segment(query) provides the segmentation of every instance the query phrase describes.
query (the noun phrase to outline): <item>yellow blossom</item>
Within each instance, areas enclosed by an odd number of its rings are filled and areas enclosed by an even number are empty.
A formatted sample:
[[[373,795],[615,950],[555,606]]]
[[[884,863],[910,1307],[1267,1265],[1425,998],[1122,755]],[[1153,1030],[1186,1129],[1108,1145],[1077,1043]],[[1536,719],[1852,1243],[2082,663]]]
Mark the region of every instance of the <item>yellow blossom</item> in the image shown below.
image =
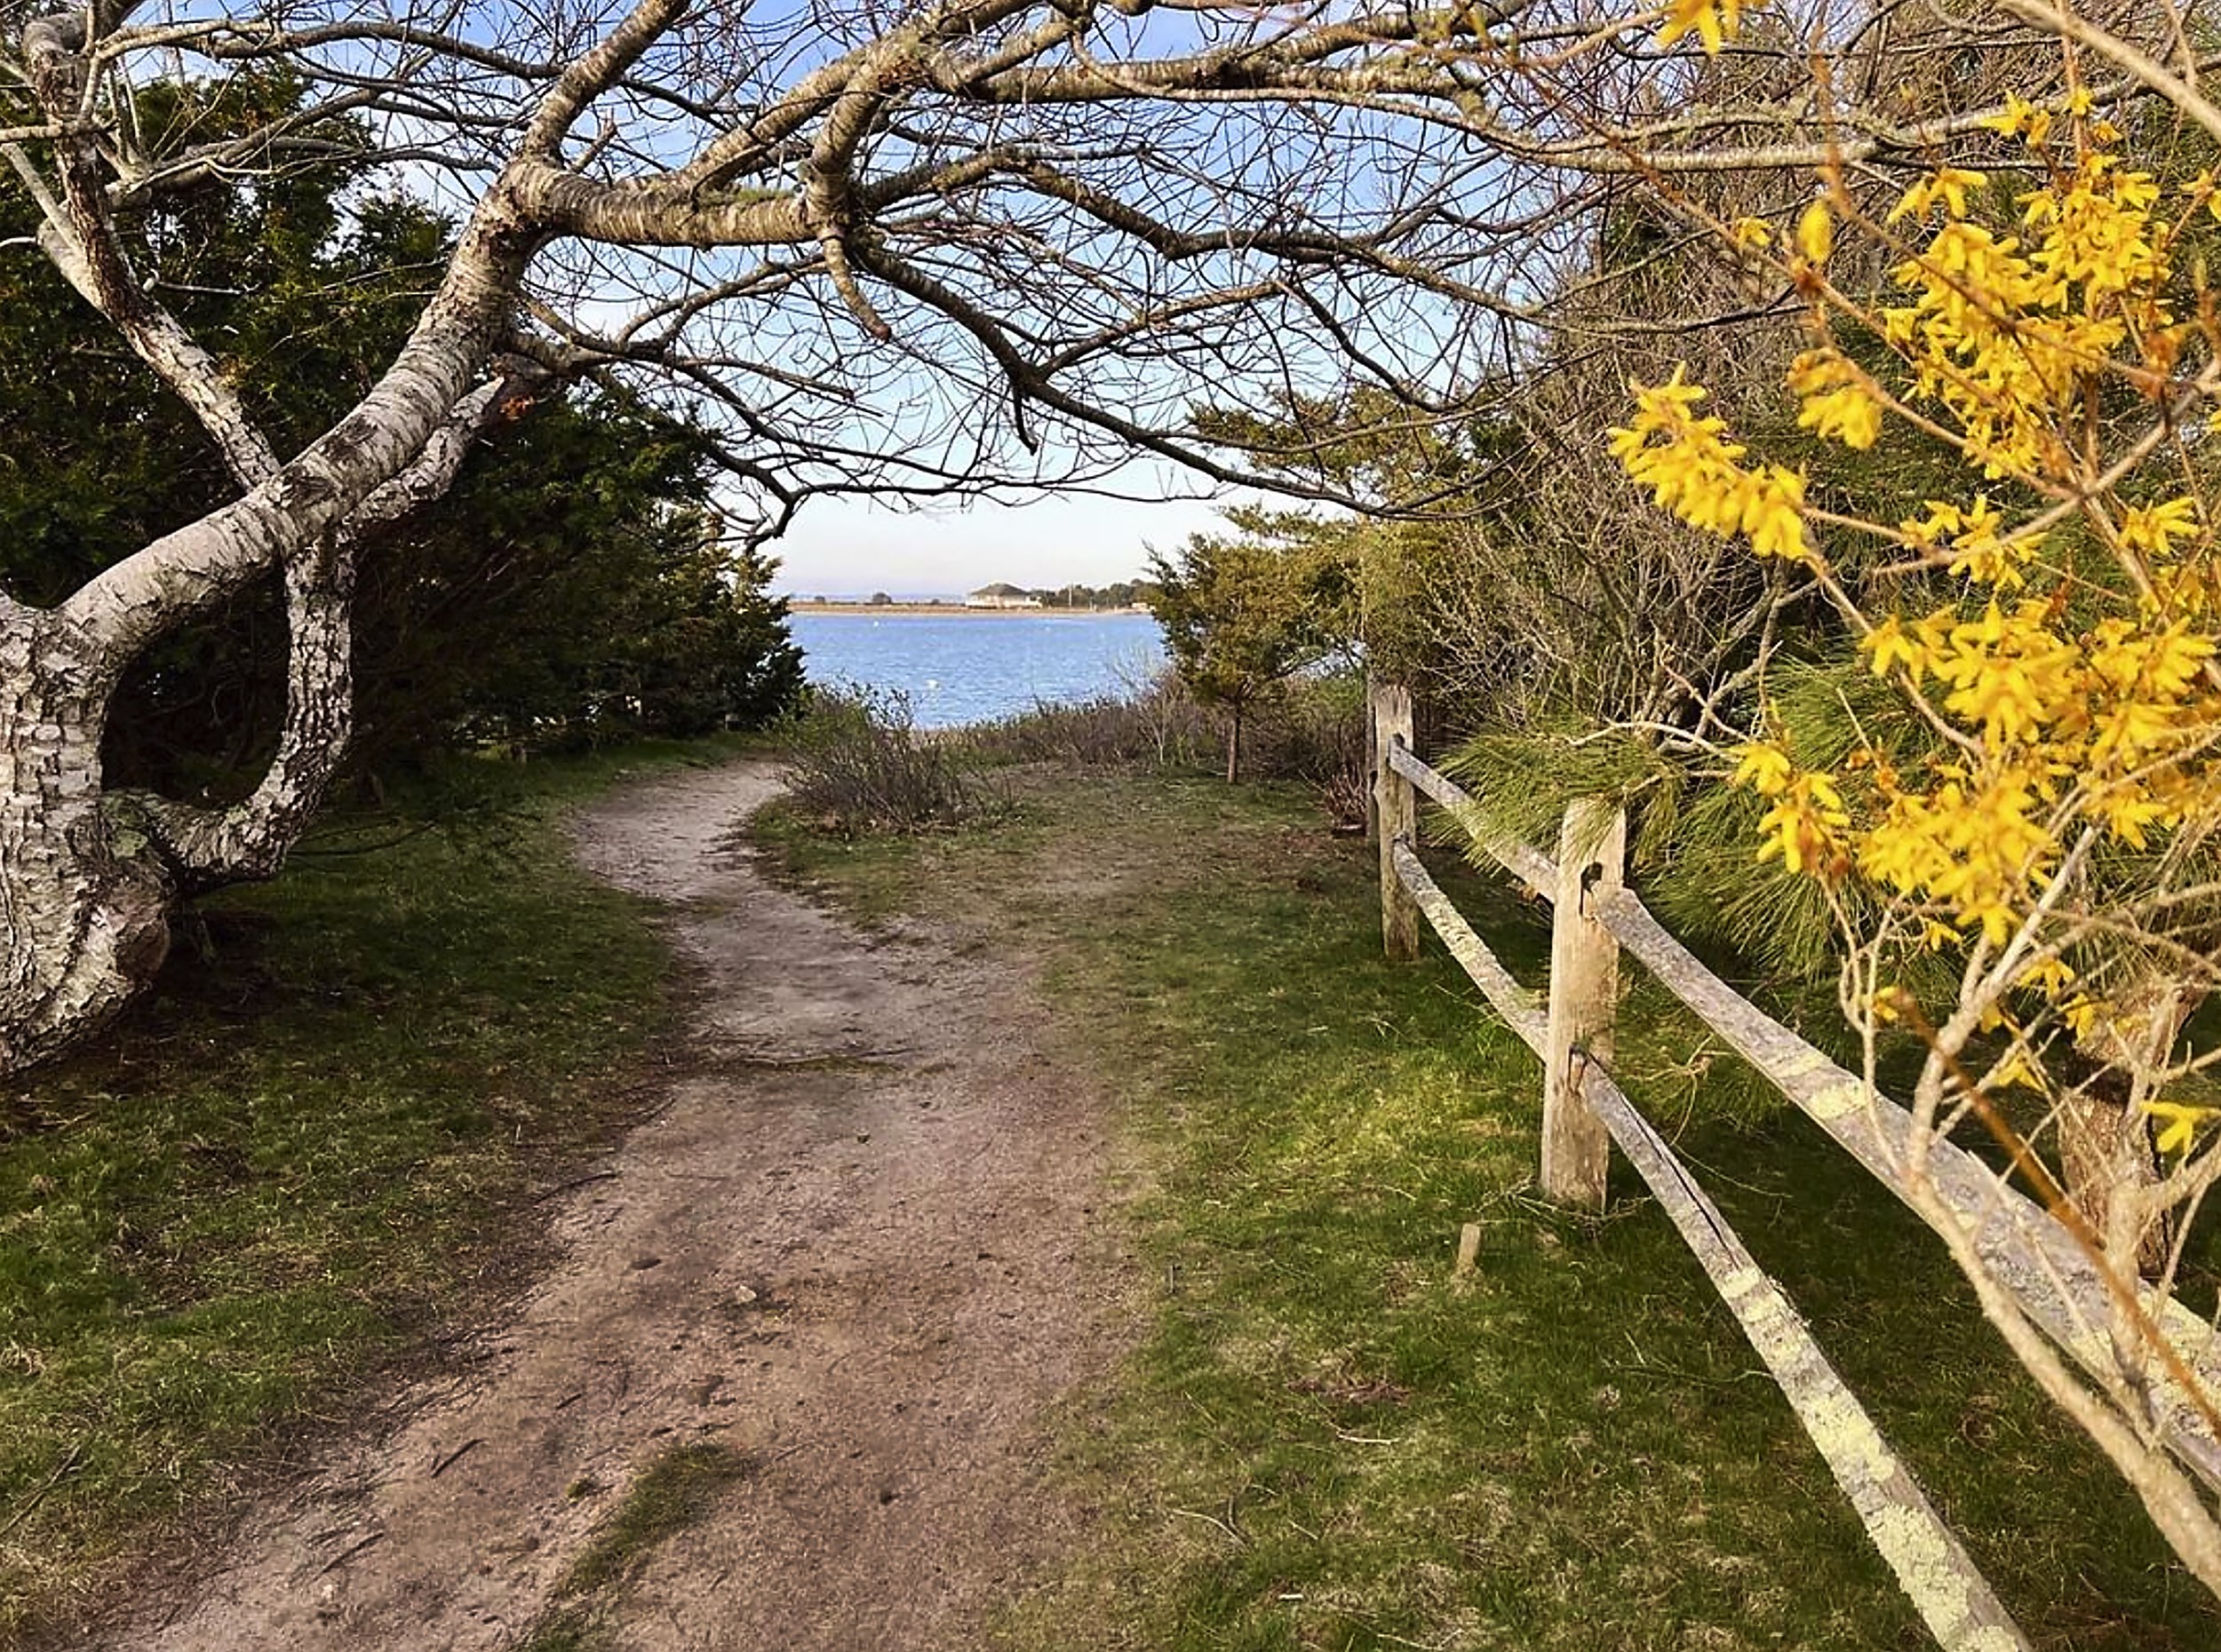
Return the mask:
[[[1798,560],[1808,554],[1802,514],[1804,477],[1777,465],[1768,465],[1763,473],[1751,478],[1743,499],[1740,525],[1758,555]]]
[[[2161,1154],[2175,1153],[2186,1159],[2194,1148],[2197,1130],[2221,1114],[2221,1109],[2195,1104],[2154,1100],[2141,1103],[2141,1111],[2146,1116],[2163,1124],[2154,1144]]]
[[[1815,266],[1824,265],[1832,254],[1834,227],[1832,215],[1825,201],[1816,200],[1809,205],[1800,218],[1796,231],[1797,246],[1805,261]]]
[[[2174,540],[2196,535],[2200,527],[2196,503],[2189,497],[2178,497],[2149,508],[2131,507],[2125,513],[2117,535],[2121,543],[2128,550],[2164,556],[2169,553]]]
[[[2105,1001],[2084,994],[2076,994],[2062,1006],[2060,1013],[2069,1030],[2078,1040],[2085,1038],[2105,1015],[2108,1007]]]
[[[1884,677],[1894,665],[1906,667],[1915,685],[1922,679],[1929,657],[1927,647],[1906,632],[1899,616],[1892,615],[1862,638],[1861,646],[1870,653],[1874,675]]]
[[[1778,856],[1791,873],[1810,872],[1829,876],[1846,860],[1841,831],[1851,823],[1840,793],[1827,777],[1811,772],[1796,774],[1779,793],[1760,822],[1762,843],[1758,857],[1761,862]]]
[[[1987,182],[1986,173],[1944,166],[1910,186],[1888,215],[1887,221],[1893,222],[1903,217],[1924,218],[1940,203],[1950,218],[1958,219],[1967,216],[1967,192]]]
[[[1798,425],[1859,451],[1870,449],[1880,433],[1882,409],[1863,374],[1835,349],[1804,351],[1794,361],[1787,378],[1788,386],[1803,398]]]
[[[1750,786],[1766,797],[1777,796],[1787,790],[1795,772],[1789,755],[1778,745],[1765,742],[1753,742],[1735,749],[1731,754],[1738,759],[1731,777],[1733,783]]]
[[[1740,0],[1669,0],[1657,41],[1661,47],[1670,46],[1690,32],[1697,33],[1707,54],[1717,54],[1725,39],[1734,35],[1739,24]]]
[[[2030,147],[2041,147],[2048,136],[2052,118],[2050,114],[2026,101],[2015,93],[2008,92],[2004,107],[2000,113],[1977,123],[1982,127],[2004,136],[2024,135]]]
[[[1707,395],[1702,387],[1684,382],[1684,368],[1677,366],[1672,378],[1663,386],[1632,385],[1637,408],[1629,425],[1608,432],[1611,450],[1633,479],[1651,488],[1655,502],[1692,526],[1723,536],[1747,535],[1758,554],[1800,558],[1808,554],[1803,530],[1803,476],[1775,464],[1747,471],[1739,464],[1747,449],[1726,438],[1724,422],[1713,416],[1698,417],[1692,409]]]

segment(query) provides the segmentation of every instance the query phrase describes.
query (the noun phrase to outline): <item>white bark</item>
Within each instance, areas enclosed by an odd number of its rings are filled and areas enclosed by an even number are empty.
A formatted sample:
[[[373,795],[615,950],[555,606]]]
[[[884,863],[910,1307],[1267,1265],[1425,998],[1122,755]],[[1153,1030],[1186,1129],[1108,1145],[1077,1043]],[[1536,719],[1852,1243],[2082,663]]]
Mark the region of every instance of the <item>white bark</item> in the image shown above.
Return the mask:
[[[115,1013],[158,968],[168,944],[167,909],[171,892],[157,864],[141,854],[104,808],[99,771],[105,695],[87,658],[86,639],[64,623],[0,600],[0,939],[7,943],[0,969],[0,1073],[45,1056]]]
[[[495,203],[472,224],[441,288],[394,366],[348,417],[291,464],[281,464],[212,357],[139,288],[117,242],[89,146],[61,146],[62,196],[39,191],[46,247],[64,273],[195,414],[246,490],[238,502],[150,545],[96,577],[51,615],[9,604],[0,611],[0,791],[9,812],[0,832],[0,900],[5,902],[10,965],[0,983],[0,1073],[36,1060],[104,1021],[150,981],[168,947],[167,907],[180,892],[273,874],[320,804],[352,735],[351,599],[359,540],[445,490],[505,386],[521,394],[539,375],[473,386],[506,330],[510,304],[532,243]],[[106,703],[131,659],[163,632],[276,569],[283,578],[288,630],[287,713],[273,762],[249,798],[219,811],[141,795],[103,796],[99,753]],[[43,23],[28,31],[26,56],[52,114],[62,119],[84,76],[66,32]],[[36,187],[37,175],[17,157],[17,170]]]

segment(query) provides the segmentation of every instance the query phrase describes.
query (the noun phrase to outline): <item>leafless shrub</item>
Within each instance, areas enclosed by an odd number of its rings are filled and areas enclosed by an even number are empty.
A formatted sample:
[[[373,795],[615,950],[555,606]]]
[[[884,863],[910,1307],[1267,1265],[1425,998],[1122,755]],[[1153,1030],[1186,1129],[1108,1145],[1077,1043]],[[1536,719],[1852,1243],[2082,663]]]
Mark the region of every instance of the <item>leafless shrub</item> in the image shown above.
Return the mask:
[[[1302,782],[1314,790],[1328,819],[1338,828],[1363,827],[1370,782],[1362,685],[1352,677],[1330,676],[1298,679],[1262,709],[1249,751],[1255,777]]]
[[[848,836],[943,830],[1004,814],[1013,806],[1007,787],[983,772],[966,742],[917,728],[909,698],[898,691],[822,687],[813,694],[809,711],[794,725],[785,750],[785,781],[791,794],[808,813]]]
[[[1192,767],[1206,760],[1214,740],[1206,712],[1173,672],[1164,671],[1141,681],[1124,694],[1106,694],[1073,704],[1039,703],[1025,712],[978,726],[966,733],[966,744],[988,761],[1012,763],[1040,762],[1137,768],[1157,773]]]

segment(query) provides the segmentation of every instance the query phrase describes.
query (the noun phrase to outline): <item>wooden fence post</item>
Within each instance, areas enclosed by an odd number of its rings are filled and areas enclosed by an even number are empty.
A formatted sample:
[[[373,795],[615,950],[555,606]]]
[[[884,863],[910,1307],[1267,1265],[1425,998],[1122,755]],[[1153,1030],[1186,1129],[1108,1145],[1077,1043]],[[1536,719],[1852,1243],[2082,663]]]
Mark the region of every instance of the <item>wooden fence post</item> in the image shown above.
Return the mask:
[[[1416,798],[1412,783],[1390,766],[1390,753],[1399,745],[1409,747],[1413,729],[1412,698],[1408,688],[1369,681],[1368,699],[1377,751],[1373,789],[1377,806],[1383,945],[1387,957],[1397,960],[1415,960],[1419,951],[1419,908],[1399,879],[1393,863],[1393,850],[1398,841],[1416,846]]]
[[[1610,1063],[1618,989],[1618,943],[1589,914],[1593,899],[1620,886],[1626,833],[1625,814],[1596,800],[1580,800],[1569,806],[1561,829],[1553,922],[1540,1169],[1543,1194],[1556,1202],[1599,1211],[1605,1204],[1609,1136],[1580,1095],[1580,1064],[1589,1059]]]

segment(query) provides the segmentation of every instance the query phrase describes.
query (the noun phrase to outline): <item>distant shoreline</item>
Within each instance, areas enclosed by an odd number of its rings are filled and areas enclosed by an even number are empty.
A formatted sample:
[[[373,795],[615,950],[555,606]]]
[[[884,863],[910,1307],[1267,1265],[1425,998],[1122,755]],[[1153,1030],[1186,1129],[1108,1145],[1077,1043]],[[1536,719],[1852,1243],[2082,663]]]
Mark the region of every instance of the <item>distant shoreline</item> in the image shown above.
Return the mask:
[[[972,608],[959,602],[894,602],[880,604],[788,599],[789,613],[796,615],[905,616],[995,618],[1055,616],[1094,617],[1148,615],[1149,610],[1142,607],[1071,607],[1045,605],[1034,608]]]

